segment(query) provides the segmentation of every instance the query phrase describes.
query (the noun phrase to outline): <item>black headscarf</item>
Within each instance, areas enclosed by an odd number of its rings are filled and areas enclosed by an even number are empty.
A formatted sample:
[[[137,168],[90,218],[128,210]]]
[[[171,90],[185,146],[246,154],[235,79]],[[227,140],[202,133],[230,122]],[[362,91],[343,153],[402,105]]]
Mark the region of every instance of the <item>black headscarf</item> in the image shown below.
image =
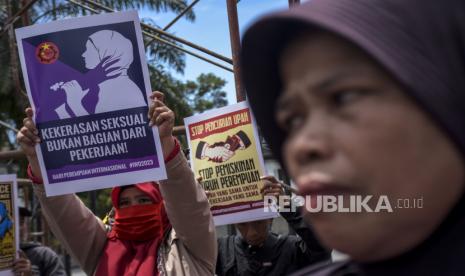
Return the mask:
[[[276,100],[283,87],[278,68],[278,61],[283,50],[293,38],[304,30],[324,30],[339,36],[356,45],[370,56],[402,85],[405,91],[451,139],[460,153],[465,157],[465,0],[312,0],[291,10],[277,13],[264,17],[251,26],[243,37],[241,59],[243,78],[249,101],[259,126],[274,154],[282,163],[282,144],[286,135],[276,126],[274,111]],[[345,275],[351,271],[369,275],[465,275],[465,201],[463,197],[439,227],[429,238],[416,248],[396,258],[375,263],[365,264],[350,262],[334,269],[324,270],[329,272],[315,275]]]

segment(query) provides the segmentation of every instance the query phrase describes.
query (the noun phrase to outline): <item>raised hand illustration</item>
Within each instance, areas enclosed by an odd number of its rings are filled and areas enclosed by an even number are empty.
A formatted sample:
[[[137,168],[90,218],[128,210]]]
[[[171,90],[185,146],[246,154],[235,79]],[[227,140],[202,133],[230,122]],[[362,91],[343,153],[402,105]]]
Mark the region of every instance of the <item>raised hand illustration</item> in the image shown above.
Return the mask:
[[[132,42],[118,32],[109,30],[101,30],[90,35],[85,43],[86,49],[81,56],[88,71],[82,75],[72,80],[61,80],[52,84],[49,88],[54,91],[63,90],[66,95],[66,102],[54,110],[60,119],[78,116],[139,107],[146,105],[144,98],[144,94],[129,76],[128,71],[134,59],[134,54]]]
[[[81,86],[76,80],[72,80],[65,83],[60,87],[65,91],[66,96],[66,100],[69,106],[76,116],[80,116],[87,115],[89,114],[82,105],[81,102],[84,97],[88,93],[89,89],[84,90]]]

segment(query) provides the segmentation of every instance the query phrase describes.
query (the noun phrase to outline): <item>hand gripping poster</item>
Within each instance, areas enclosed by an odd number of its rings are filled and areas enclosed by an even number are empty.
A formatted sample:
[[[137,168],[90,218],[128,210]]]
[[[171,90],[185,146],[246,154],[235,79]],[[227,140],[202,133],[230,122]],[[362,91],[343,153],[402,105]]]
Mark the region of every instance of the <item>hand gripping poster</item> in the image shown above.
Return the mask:
[[[17,200],[16,201],[17,193],[17,184],[16,175],[0,175],[0,276],[13,275],[12,269],[16,254],[19,249],[18,213]]]
[[[30,102],[34,111],[34,120],[38,128],[41,142],[36,148],[47,195],[56,195],[104,188],[147,181],[166,179],[166,173],[157,129],[148,126],[147,112],[148,97],[151,91],[139,20],[137,12],[120,12],[65,20],[16,29],[16,34],[23,74]]]
[[[253,118],[248,105],[244,102],[213,110],[184,119],[188,134],[188,140],[190,148],[190,158],[192,169],[197,177],[202,177],[201,184],[207,193],[216,226],[221,225],[250,221],[275,217],[277,213],[265,212],[263,198],[260,192],[263,184],[260,178],[265,172],[262,154],[258,136]]]

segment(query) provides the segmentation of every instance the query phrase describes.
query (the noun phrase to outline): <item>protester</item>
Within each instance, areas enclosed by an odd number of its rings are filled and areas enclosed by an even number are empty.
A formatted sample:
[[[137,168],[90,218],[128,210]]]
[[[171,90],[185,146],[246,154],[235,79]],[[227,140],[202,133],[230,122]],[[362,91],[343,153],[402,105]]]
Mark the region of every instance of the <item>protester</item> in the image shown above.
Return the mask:
[[[463,275],[465,271],[465,201],[464,197],[465,109],[465,1],[461,0],[312,0],[294,9],[265,17],[252,25],[244,35],[241,61],[245,86],[251,106],[265,138],[296,184],[308,203],[317,197],[342,195],[345,203],[351,196],[374,197],[367,205],[373,210],[382,196],[387,197],[392,210],[353,212],[310,212],[312,206],[306,206],[304,216],[311,224],[323,244],[349,255],[351,260],[326,266],[309,268],[298,275]],[[410,200],[410,208],[402,208],[398,201]],[[415,199],[420,199],[424,204],[415,206]]]
[[[16,275],[29,276],[27,275],[38,276],[50,276],[67,275],[62,262],[57,254],[51,249],[36,242],[31,242],[28,240],[29,234],[29,225],[28,220],[32,214],[26,207],[19,207],[20,223],[19,227],[20,233],[20,245],[19,258],[15,260],[13,270]]]
[[[177,141],[172,136],[174,113],[163,104],[164,94],[155,91],[151,96],[152,101],[149,111],[150,125],[158,126],[168,179],[160,182],[159,185],[152,183],[142,183],[126,187],[115,187],[112,192],[112,200],[115,210],[115,223],[108,235],[102,222],[74,195],[65,195],[46,198],[42,185],[34,185],[35,192],[41,204],[43,212],[53,232],[71,254],[79,263],[84,271],[89,275],[213,275],[215,267],[217,250],[215,230],[208,201],[202,189],[195,180]],[[27,117],[17,138],[30,163],[29,173],[35,183],[42,182],[36,154],[33,147],[38,141],[37,131],[32,121],[32,109],[26,109]]]
[[[272,219],[261,220],[236,224],[236,227],[240,234],[218,238],[218,256],[216,274],[220,276],[247,275],[287,275],[313,263],[330,260],[330,252],[321,246],[309,226],[298,212],[281,212],[281,216],[287,221],[289,228],[295,231],[299,235],[279,235],[271,232]],[[281,184],[277,179],[272,176],[266,176],[264,180],[263,194],[276,197],[284,194]]]

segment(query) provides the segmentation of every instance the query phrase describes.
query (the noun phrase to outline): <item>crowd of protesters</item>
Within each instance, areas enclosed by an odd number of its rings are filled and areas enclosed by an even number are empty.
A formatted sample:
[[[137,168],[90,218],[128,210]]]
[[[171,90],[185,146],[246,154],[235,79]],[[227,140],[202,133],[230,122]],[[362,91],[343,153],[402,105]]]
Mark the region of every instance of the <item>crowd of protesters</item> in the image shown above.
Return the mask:
[[[242,42],[241,65],[248,99],[260,129],[276,157],[296,184],[301,195],[387,196],[391,199],[423,197],[424,208],[396,209],[392,212],[309,212],[303,207],[301,212],[280,214],[297,235],[278,235],[270,231],[271,219],[237,224],[238,235],[217,238],[207,196],[197,181],[172,133],[175,114],[164,104],[164,95],[159,92],[152,93],[148,116],[152,124],[158,127],[168,178],[158,183],[142,183],[114,188],[111,194],[115,215],[111,231],[74,195],[45,197],[35,146],[40,140],[29,109],[17,139],[29,162],[28,172],[45,217],[55,235],[88,275],[285,275],[460,275],[465,272],[465,202],[464,195],[465,173],[465,2],[461,0],[338,0],[312,0],[292,9],[265,16],[247,29]],[[265,177],[263,194],[279,196],[283,187],[274,177]],[[349,259],[331,263],[330,253],[333,249],[346,254]]]

